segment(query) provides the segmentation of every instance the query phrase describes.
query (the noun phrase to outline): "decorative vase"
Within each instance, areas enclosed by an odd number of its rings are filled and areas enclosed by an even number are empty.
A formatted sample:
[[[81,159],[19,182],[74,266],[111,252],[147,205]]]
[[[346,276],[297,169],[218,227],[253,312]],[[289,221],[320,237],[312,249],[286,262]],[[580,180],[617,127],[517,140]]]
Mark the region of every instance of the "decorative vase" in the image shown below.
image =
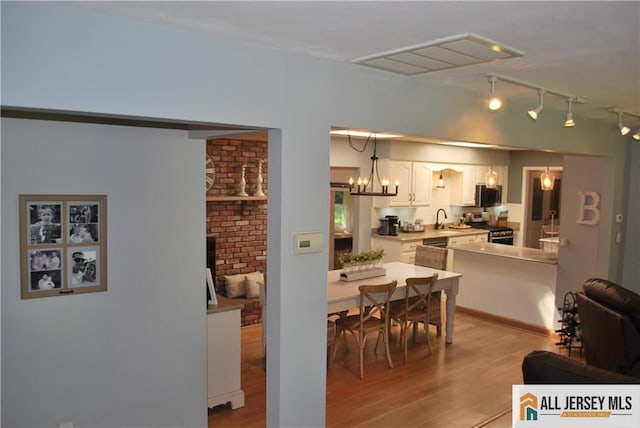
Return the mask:
[[[243,165],[242,168],[241,178],[240,183],[240,187],[239,191],[238,196],[248,196],[245,189],[246,189],[246,181],[245,177],[246,171],[246,165]]]
[[[262,166],[263,160],[259,160],[258,163],[258,171],[256,189],[254,196],[260,197],[264,197],[265,195],[262,189],[263,183],[262,170]]]

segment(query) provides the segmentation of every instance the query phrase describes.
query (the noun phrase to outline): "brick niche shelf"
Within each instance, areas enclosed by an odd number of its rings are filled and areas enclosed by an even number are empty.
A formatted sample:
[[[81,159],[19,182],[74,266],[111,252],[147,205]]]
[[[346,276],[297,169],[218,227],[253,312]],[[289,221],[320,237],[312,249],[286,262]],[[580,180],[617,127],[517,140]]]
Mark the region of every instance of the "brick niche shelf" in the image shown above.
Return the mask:
[[[256,189],[257,168],[258,160],[263,159],[263,191],[267,193],[268,174],[267,151],[267,143],[263,141],[216,139],[207,141],[207,153],[213,158],[216,169],[216,178],[213,186],[206,194],[206,235],[216,237],[216,291],[224,294],[224,275],[244,274],[259,271],[264,272],[266,263],[267,203],[268,195],[263,197],[236,195],[243,165],[247,165],[246,173],[247,193],[252,194]],[[242,326],[261,322],[261,311],[258,303],[253,302],[242,311]]]

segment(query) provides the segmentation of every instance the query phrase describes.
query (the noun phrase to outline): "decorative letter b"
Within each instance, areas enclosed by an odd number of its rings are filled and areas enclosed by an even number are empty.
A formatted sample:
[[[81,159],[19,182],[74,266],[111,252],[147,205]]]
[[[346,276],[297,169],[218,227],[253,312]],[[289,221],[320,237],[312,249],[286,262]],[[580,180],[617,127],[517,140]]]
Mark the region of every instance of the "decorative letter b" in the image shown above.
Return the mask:
[[[599,193],[595,192],[578,192],[579,204],[579,212],[577,222],[578,224],[594,225],[598,224],[600,219],[600,212],[599,208],[600,198]]]

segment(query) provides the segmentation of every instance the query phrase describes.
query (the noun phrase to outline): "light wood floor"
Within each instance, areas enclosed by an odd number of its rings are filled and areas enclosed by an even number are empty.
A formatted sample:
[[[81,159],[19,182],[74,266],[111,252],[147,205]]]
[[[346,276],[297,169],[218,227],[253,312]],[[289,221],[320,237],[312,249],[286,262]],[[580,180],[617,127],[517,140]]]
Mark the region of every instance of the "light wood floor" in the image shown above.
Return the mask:
[[[404,365],[401,348],[394,344],[392,355],[395,369],[388,369],[382,345],[377,354],[373,352],[375,339],[367,343],[364,380],[359,380],[357,348],[352,338],[348,338],[349,352],[345,353],[344,343],[340,339],[335,361],[327,373],[326,423],[328,427],[483,427],[498,428],[511,426],[511,384],[522,384],[521,366],[523,357],[532,350],[550,350],[566,355],[567,351],[558,349],[550,338],[457,312],[456,317],[454,344],[446,345],[443,336],[437,337],[433,325],[429,331],[434,355],[428,357],[423,329],[415,346],[410,343],[408,363]],[[242,387],[245,393],[245,407],[232,411],[228,405],[209,409],[208,427],[264,427],[266,419],[265,400],[266,378],[262,359],[261,342],[262,327],[258,325],[242,328]],[[571,357],[579,357],[574,350]]]

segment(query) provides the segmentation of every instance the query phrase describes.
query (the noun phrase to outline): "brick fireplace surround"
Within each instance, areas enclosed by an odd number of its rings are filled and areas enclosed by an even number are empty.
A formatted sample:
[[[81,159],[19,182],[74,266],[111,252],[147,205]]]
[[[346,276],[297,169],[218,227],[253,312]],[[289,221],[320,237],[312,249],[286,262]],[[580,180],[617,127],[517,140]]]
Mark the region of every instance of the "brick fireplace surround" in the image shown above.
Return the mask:
[[[217,295],[225,295],[224,276],[247,273],[258,271],[264,272],[266,263],[267,201],[207,201],[206,230],[207,236],[216,237],[216,255],[215,282]],[[216,139],[207,142],[207,153],[212,156],[215,167],[215,181],[207,196],[232,196],[237,194],[241,177],[242,166],[246,165],[246,191],[250,196],[255,192],[258,170],[258,161],[262,159],[263,192],[267,193],[268,172],[267,159],[267,143],[259,141]],[[258,299],[240,299],[244,306],[242,313],[242,326],[261,322],[261,309]]]

